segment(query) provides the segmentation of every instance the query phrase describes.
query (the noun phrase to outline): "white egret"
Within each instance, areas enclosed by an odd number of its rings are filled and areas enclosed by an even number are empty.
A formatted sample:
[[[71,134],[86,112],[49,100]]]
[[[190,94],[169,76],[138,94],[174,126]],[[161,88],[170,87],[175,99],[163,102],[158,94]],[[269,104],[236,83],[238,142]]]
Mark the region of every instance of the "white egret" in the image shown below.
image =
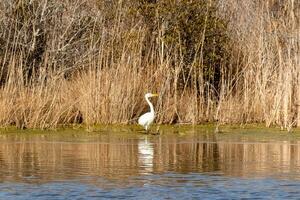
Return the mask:
[[[155,116],[154,108],[152,104],[149,99],[151,97],[155,97],[159,95],[157,94],[147,93],[146,95],[145,93],[145,98],[150,107],[150,112],[148,112],[139,117],[138,122],[140,125],[144,127],[146,131],[147,131],[150,126],[154,120]]]

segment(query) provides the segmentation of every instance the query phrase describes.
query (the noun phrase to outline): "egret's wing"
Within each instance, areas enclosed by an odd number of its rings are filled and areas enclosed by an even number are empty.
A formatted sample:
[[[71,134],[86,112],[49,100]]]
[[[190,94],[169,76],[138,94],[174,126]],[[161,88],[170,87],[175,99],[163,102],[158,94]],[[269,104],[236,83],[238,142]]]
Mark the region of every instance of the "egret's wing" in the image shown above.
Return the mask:
[[[147,124],[147,120],[149,117],[149,113],[147,113],[143,114],[143,115],[139,117],[138,122],[140,125],[145,126]]]
[[[153,122],[154,118],[154,115],[150,112],[148,112],[144,114],[139,118],[138,123],[143,126],[149,125]]]

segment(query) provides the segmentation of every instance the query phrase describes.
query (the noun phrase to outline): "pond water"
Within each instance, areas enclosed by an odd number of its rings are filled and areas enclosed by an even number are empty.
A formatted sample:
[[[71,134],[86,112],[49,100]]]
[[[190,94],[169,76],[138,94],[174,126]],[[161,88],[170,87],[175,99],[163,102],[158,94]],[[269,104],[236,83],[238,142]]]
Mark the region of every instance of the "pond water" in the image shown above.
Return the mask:
[[[238,129],[215,134],[211,129],[186,127],[178,129],[176,128],[163,130],[160,135],[150,135],[142,134],[134,129],[124,128],[116,131],[107,128],[103,131],[90,133],[81,131],[26,133],[0,133],[0,199],[122,199],[254,199],[300,199],[300,134],[273,131]]]

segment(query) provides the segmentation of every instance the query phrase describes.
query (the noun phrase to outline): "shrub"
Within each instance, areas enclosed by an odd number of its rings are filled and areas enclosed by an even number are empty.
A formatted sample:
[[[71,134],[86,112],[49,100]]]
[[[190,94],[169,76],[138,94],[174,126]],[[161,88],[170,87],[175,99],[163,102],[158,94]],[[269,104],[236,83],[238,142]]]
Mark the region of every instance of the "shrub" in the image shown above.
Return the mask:
[[[186,0],[177,1],[165,0],[156,1],[154,0],[140,0],[138,6],[138,10],[148,28],[150,36],[157,38],[150,41],[157,41],[157,39],[161,39],[166,50],[166,55],[170,55],[174,58],[173,62],[183,63],[179,81],[181,86],[186,85],[191,86],[194,75],[201,76],[201,78],[197,77],[197,81],[204,79],[203,83],[209,83],[215,90],[219,90],[221,74],[221,68],[226,66],[229,56],[229,51],[228,46],[229,42],[229,38],[227,34],[227,21],[219,17],[217,13],[217,5],[216,1],[208,2],[210,1]],[[191,74],[191,69],[194,74]]]

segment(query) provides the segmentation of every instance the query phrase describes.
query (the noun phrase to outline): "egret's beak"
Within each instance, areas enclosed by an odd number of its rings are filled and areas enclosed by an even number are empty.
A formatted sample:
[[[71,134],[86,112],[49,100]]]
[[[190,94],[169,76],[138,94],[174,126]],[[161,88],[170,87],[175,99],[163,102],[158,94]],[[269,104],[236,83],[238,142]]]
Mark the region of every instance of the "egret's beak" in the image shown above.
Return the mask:
[[[154,97],[160,96],[159,95],[155,93],[151,95],[153,96]]]

